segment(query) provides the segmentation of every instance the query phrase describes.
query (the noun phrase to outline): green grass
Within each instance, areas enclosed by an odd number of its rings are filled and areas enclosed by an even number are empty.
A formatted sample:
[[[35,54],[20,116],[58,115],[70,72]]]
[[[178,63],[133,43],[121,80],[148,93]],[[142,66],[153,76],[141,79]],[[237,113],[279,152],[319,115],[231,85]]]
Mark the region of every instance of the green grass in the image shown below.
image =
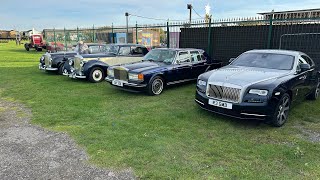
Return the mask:
[[[0,44],[0,97],[8,100],[22,102],[33,110],[32,122],[52,130],[67,132],[75,139],[77,143],[87,151],[90,157],[90,162],[98,166],[120,170],[131,168],[137,177],[144,179],[316,179],[320,177],[320,143],[309,142],[303,135],[302,129],[309,129],[319,133],[320,125],[320,101],[307,101],[291,110],[289,122],[283,128],[275,128],[253,121],[236,120],[215,115],[202,110],[194,103],[195,84],[189,84],[168,89],[160,96],[152,97],[142,94],[130,93],[118,90],[106,83],[94,84],[78,80],[72,80],[66,77],[38,71],[38,61],[42,53],[33,51],[28,52],[24,50],[22,46],[18,47],[13,43],[8,44]]]

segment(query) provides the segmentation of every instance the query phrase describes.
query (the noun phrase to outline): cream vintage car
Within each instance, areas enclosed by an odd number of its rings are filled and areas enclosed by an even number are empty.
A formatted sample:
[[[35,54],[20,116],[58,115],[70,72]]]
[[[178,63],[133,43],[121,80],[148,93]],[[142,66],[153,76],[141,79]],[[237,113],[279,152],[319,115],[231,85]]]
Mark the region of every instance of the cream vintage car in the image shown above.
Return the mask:
[[[134,44],[110,44],[106,46],[106,53],[96,54],[80,55],[76,55],[72,58],[68,58],[68,63],[65,63],[64,70],[63,74],[71,78],[78,79],[86,79],[94,83],[100,82],[104,80],[106,76],[107,70],[109,66],[125,64],[130,63],[137,62],[142,60],[144,55],[148,53],[148,49],[142,45]]]

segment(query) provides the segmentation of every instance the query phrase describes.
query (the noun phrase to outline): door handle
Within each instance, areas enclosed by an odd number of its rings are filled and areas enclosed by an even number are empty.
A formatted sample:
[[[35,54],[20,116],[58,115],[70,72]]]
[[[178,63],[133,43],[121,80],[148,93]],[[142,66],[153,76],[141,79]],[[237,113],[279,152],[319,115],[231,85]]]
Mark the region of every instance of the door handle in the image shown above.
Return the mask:
[[[299,77],[299,80],[305,80],[306,78],[305,74],[304,76]]]

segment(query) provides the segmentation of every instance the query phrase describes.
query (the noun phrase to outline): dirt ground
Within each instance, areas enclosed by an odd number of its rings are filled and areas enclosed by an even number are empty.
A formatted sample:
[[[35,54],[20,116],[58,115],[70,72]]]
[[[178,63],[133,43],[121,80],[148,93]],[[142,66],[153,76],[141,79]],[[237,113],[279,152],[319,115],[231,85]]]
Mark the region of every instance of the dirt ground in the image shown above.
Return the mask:
[[[104,169],[100,169],[88,164],[88,158],[84,150],[78,147],[72,139],[67,134],[48,131],[40,127],[29,124],[32,115],[31,111],[20,104],[6,101],[0,99],[0,180],[13,179],[60,179],[92,179],[96,180],[105,179],[135,179],[133,173],[129,170],[121,172],[115,172]]]

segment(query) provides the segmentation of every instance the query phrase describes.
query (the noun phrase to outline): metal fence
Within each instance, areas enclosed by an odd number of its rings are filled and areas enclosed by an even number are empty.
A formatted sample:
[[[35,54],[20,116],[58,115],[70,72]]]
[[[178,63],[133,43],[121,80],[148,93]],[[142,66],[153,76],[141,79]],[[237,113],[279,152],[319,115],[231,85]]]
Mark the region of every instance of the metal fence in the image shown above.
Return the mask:
[[[297,17],[293,19],[290,17],[279,17],[276,19],[264,19],[261,16],[252,18],[237,18],[233,19],[209,20],[211,19],[188,22],[170,22],[148,25],[141,25],[137,24],[128,28],[128,36],[126,26],[118,27],[111,26],[101,27],[94,27],[83,29],[78,28],[72,29],[46,29],[43,31],[46,42],[65,51],[80,40],[87,42],[122,43],[135,43],[142,44],[150,48],[159,47],[182,48],[198,48],[206,50],[213,58],[226,62],[231,58],[236,57],[245,51],[253,49],[282,49],[303,51],[308,54],[320,64],[320,18],[309,18]]]

